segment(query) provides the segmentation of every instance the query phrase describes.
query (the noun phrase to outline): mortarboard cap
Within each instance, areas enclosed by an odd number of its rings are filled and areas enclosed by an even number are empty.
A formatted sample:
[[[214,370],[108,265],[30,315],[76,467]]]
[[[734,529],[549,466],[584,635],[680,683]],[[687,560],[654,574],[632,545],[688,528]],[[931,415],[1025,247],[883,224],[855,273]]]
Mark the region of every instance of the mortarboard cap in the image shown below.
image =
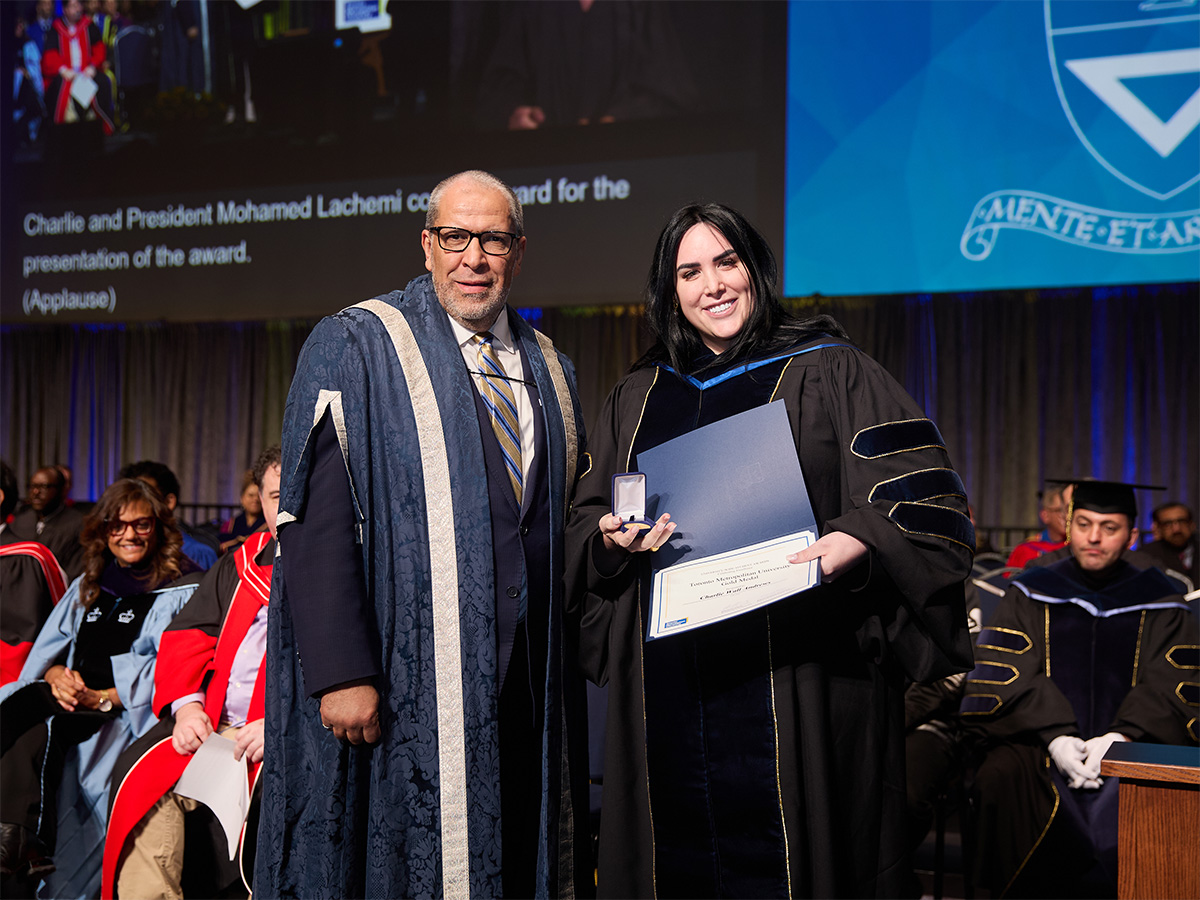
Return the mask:
[[[1130,517],[1131,523],[1138,515],[1134,490],[1166,490],[1166,486],[1154,485],[1136,484],[1087,478],[1080,479],[1049,479],[1050,482],[1067,485],[1072,483],[1075,487],[1071,500],[1071,510],[1082,509],[1104,514],[1124,513]]]

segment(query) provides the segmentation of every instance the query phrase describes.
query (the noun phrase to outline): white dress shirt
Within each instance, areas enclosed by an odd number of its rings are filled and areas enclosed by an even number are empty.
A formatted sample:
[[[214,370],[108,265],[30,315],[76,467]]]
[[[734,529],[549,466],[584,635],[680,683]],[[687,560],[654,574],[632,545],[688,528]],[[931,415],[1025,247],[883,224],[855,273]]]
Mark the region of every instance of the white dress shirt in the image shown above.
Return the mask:
[[[493,336],[492,346],[510,381],[517,407],[521,441],[523,478],[527,479],[535,448],[533,410],[526,387],[522,382],[526,377],[508,319],[506,306],[489,329]],[[450,322],[468,370],[472,375],[477,388],[481,390],[483,376],[479,372],[478,348],[471,343],[475,334],[450,317]]]

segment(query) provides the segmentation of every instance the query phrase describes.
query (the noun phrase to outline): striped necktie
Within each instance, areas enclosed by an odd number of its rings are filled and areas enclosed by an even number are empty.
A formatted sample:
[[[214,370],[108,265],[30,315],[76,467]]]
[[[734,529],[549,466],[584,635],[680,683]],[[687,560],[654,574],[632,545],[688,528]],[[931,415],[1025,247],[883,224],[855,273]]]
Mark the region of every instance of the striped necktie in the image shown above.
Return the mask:
[[[523,476],[520,427],[515,398],[512,388],[507,380],[505,371],[491,344],[494,337],[490,332],[474,335],[472,342],[476,345],[481,381],[481,395],[489,410],[492,427],[502,450],[506,467],[519,506],[522,501]]]

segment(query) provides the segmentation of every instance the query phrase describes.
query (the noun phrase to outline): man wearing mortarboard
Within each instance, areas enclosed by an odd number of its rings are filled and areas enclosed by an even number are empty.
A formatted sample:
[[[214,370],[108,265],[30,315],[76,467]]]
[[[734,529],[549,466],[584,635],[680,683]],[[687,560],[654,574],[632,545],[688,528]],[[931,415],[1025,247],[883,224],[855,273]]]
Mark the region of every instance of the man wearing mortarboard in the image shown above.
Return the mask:
[[[1016,577],[977,640],[976,667],[969,676],[959,713],[978,756],[972,795],[977,823],[975,879],[996,897],[1116,897],[1117,781],[1100,777],[1100,761],[1115,740],[1196,746],[1197,662],[1200,627],[1181,596],[1159,568],[1138,568],[1121,555],[1137,537],[1135,484],[1077,480],[1068,515],[1068,556],[1051,565],[1027,569]]]

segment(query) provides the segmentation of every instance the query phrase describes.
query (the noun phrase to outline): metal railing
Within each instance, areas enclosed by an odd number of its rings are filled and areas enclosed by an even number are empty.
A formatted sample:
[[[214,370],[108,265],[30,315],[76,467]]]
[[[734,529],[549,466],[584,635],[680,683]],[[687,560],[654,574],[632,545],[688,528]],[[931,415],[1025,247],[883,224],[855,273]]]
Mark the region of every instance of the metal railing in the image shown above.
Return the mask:
[[[1007,556],[1016,545],[1039,534],[1042,529],[1036,526],[998,525],[977,525],[976,530],[979,543]]]
[[[239,514],[243,510],[239,504],[203,503],[179,503],[176,507],[176,517],[189,525],[196,526],[215,522],[219,524]]]

